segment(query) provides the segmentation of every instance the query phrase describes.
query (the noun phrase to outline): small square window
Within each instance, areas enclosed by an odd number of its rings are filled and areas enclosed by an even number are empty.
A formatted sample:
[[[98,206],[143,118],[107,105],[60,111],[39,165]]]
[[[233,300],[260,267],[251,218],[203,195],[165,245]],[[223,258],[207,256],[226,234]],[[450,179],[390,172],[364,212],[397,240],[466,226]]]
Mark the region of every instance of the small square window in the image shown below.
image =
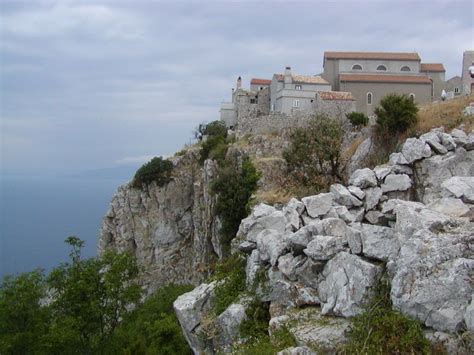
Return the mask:
[[[250,98],[250,103],[253,104],[257,103],[256,102],[256,99],[252,98],[251,100]]]
[[[294,108],[298,108],[299,106],[299,100],[297,99],[296,98],[293,102],[293,106]]]
[[[295,90],[301,91],[302,90],[302,86],[300,85],[295,85]]]

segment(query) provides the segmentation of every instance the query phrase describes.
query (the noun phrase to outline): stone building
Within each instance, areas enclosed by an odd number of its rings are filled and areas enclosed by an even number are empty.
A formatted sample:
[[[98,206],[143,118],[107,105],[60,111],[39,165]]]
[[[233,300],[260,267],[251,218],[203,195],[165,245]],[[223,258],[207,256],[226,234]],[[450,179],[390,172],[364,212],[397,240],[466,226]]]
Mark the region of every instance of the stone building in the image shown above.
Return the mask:
[[[269,88],[271,84],[272,81],[267,79],[252,78],[250,82],[250,90],[256,92],[257,92],[264,89],[265,88]]]
[[[472,78],[470,73],[469,72],[469,68],[474,65],[474,51],[470,50],[471,51],[465,51],[463,54],[462,80],[463,93],[467,95],[469,95],[474,92],[474,78]]]
[[[446,93],[448,98],[452,98],[456,96],[461,95],[463,90],[462,81],[461,77],[459,76],[454,76],[454,77],[446,81],[445,88]]]
[[[334,90],[351,92],[356,100],[356,110],[371,116],[382,98],[391,93],[410,95],[416,103],[427,103],[433,100],[434,95],[441,94],[444,80],[444,68],[442,64],[436,63],[423,64],[417,53],[388,52],[325,52],[323,62],[323,78],[329,82]]]
[[[284,74],[274,74],[270,86],[270,111],[274,111],[289,114],[298,111],[310,111],[312,110],[316,92],[323,91],[331,91],[331,85],[320,76],[293,75],[290,67],[286,67]]]

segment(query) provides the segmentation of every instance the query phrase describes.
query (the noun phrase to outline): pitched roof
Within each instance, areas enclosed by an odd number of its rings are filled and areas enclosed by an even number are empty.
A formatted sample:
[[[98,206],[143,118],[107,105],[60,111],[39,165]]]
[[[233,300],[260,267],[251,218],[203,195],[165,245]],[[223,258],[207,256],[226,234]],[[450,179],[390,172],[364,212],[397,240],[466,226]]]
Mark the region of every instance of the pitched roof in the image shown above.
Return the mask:
[[[445,69],[442,63],[421,63],[420,67],[420,71],[423,72],[445,72]]]
[[[396,75],[374,74],[340,74],[339,78],[341,82],[358,82],[381,83],[390,83],[423,84],[431,84],[431,80],[428,76],[404,75]]]
[[[324,59],[356,59],[379,60],[396,60],[415,61],[419,61],[421,60],[418,53],[395,52],[344,52],[328,51],[324,53]]]
[[[309,84],[324,84],[328,85],[330,84],[326,80],[319,76],[296,75],[292,75],[292,80],[294,83]],[[274,74],[275,78],[276,77],[277,81],[284,81],[284,74]]]
[[[321,91],[316,94],[323,100],[339,100],[350,101],[354,101],[355,99],[352,94],[353,93],[348,92],[328,91]]]
[[[255,78],[252,78],[250,82],[251,85],[269,85],[271,84],[271,80]]]

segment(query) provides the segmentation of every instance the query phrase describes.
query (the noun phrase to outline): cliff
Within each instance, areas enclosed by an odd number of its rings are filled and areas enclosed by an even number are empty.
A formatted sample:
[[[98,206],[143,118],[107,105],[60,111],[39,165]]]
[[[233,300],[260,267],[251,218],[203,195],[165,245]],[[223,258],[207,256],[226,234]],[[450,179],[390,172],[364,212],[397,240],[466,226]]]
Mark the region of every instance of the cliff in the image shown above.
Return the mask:
[[[289,331],[300,348],[292,348],[280,354],[314,354],[310,348],[332,353],[348,342],[347,332],[351,327],[350,318],[361,314],[382,278],[388,280],[389,298],[394,309],[422,324],[423,335],[444,352],[462,354],[472,353],[474,343],[474,130],[469,136],[457,129],[448,134],[437,128],[417,138],[406,139],[399,152],[391,155],[388,163],[380,166],[355,170],[346,186],[334,183],[329,192],[290,201],[284,206],[257,205],[249,217],[243,220],[233,245],[234,253],[245,253],[245,268],[246,288],[224,312],[216,315],[212,311],[220,281],[205,283],[174,301],[174,307],[186,338],[195,353],[227,352],[243,341],[240,334],[242,323],[248,319],[251,303],[248,296],[254,294],[260,301],[269,305],[268,334],[283,328]]]

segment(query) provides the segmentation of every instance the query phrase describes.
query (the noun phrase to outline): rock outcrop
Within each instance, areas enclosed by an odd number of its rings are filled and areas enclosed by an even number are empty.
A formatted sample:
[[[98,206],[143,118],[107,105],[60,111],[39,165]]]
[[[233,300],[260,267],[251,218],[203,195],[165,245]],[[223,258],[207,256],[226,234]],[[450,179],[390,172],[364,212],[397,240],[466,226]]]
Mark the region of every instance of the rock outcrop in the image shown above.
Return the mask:
[[[302,347],[308,345],[326,348],[328,340],[334,344],[344,343],[347,318],[361,313],[385,269],[391,285],[390,295],[394,308],[416,319],[431,331],[431,338],[459,331],[472,331],[473,323],[474,263],[473,183],[474,167],[474,149],[467,143],[474,134],[464,137],[455,130],[451,135],[437,129],[419,138],[409,138],[398,153],[392,154],[389,163],[372,169],[365,168],[354,171],[347,187],[339,184],[333,185],[328,193],[305,197],[300,201],[293,199],[286,205],[278,208],[262,204],[256,206],[249,217],[243,220],[231,247],[234,252],[241,251],[247,254],[247,281],[249,286],[259,271],[266,273],[266,287],[257,289],[262,300],[270,303],[270,331],[282,324],[290,324],[288,328]],[[294,321],[302,311],[318,313],[314,322]],[[293,348],[281,353],[305,353],[306,348]],[[212,349],[201,347],[195,353],[213,353]],[[454,211],[448,211],[442,206],[447,202],[456,207]],[[188,325],[181,323],[184,331]]]

